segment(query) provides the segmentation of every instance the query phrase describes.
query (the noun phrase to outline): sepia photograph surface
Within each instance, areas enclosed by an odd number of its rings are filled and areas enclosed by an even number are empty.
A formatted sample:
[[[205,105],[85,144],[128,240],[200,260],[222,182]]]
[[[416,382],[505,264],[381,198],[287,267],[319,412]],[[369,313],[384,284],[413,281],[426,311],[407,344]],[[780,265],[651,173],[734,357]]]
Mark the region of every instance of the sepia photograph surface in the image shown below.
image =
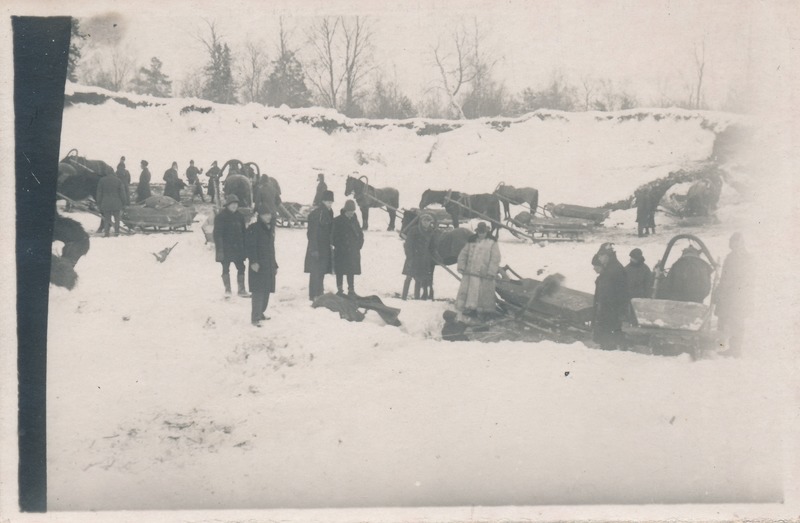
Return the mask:
[[[41,174],[55,201],[46,321],[45,431],[45,518],[71,520],[86,512],[134,521],[139,510],[166,521],[445,521],[779,519],[798,517],[796,293],[795,77],[798,6],[790,1],[575,2],[232,2],[10,4],[2,9],[10,38],[4,44],[4,65],[21,56],[17,17],[70,16],[56,164]],[[3,487],[16,489],[18,452],[15,355],[3,359]],[[15,498],[5,494],[0,519],[26,520]],[[3,88],[3,105],[13,110],[14,83],[8,77]],[[3,199],[7,224],[14,223],[14,198]],[[9,303],[26,298],[20,280]],[[14,195],[9,168],[3,188]]]

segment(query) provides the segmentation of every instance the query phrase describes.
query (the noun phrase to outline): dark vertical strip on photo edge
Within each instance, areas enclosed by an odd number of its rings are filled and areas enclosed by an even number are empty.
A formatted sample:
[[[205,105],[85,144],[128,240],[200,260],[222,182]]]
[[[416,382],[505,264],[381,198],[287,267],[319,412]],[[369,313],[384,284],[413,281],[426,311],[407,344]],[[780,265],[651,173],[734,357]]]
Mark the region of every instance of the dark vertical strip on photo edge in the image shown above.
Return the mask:
[[[20,510],[24,512],[44,512],[47,506],[46,433],[46,367],[47,325],[51,248],[58,160],[71,21],[69,17],[12,17],[14,65],[14,100],[15,122],[17,309],[19,404],[18,418],[19,450],[18,486]]]

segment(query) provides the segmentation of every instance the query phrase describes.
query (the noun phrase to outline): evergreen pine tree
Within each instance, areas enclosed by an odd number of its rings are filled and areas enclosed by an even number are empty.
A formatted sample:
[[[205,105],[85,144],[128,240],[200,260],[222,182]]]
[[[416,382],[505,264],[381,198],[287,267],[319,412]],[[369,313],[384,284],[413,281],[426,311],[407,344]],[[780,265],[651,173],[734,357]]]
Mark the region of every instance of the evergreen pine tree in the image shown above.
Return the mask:
[[[132,80],[131,85],[131,89],[138,94],[144,94],[159,97],[171,97],[172,81],[161,71],[162,63],[157,57],[152,57],[150,68],[141,67],[137,77]]]
[[[70,44],[68,56],[67,73],[67,79],[73,82],[78,82],[76,69],[81,58],[81,42],[85,39],[87,35],[81,33],[78,19],[73,17],[71,20],[71,27]]]
[[[203,98],[215,102],[220,103],[231,104],[236,103],[235,87],[232,72],[232,61],[230,49],[227,44],[223,44],[218,41],[209,47],[210,55],[210,59],[204,70],[206,75],[206,82],[203,89]]]
[[[284,104],[292,108],[307,107],[311,106],[311,94],[305,83],[305,74],[302,66],[296,57],[294,52],[286,50],[273,63],[274,69],[264,84],[265,99],[266,105],[278,107]]]

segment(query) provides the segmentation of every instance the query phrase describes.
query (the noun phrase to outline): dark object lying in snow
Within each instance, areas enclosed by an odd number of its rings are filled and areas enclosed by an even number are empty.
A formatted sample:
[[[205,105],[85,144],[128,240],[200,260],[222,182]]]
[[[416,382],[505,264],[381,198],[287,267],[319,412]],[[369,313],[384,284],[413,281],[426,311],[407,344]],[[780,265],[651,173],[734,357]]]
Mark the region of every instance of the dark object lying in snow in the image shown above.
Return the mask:
[[[340,317],[349,321],[362,321],[366,315],[358,309],[372,310],[376,311],[387,324],[395,326],[400,326],[401,324],[398,318],[400,309],[389,307],[383,304],[379,297],[373,295],[364,297],[359,296],[355,297],[338,296],[332,293],[327,293],[316,298],[311,306],[315,308],[324,307],[339,313]]]

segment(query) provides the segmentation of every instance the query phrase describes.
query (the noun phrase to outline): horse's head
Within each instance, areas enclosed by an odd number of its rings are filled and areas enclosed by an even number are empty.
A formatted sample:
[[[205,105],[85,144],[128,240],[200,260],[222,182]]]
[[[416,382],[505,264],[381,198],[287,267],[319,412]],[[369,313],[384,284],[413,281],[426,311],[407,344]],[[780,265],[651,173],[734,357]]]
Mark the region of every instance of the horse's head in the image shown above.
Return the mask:
[[[345,192],[345,196],[348,196],[354,192],[356,179],[351,176],[348,176],[346,180]]]

